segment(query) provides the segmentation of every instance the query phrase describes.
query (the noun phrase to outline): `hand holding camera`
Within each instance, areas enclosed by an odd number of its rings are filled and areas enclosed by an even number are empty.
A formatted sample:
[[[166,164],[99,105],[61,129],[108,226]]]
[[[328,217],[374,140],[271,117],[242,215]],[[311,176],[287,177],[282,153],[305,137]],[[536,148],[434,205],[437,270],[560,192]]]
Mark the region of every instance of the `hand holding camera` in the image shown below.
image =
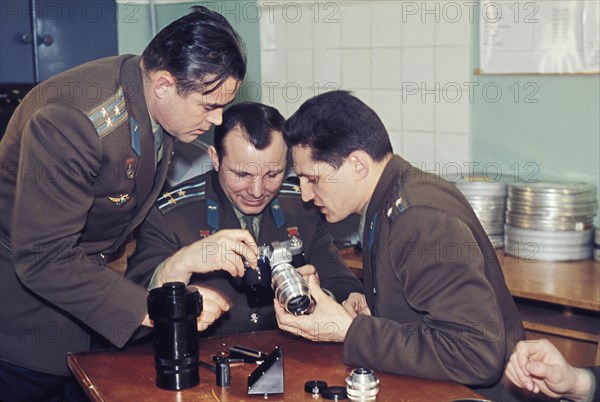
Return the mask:
[[[206,273],[217,270],[224,270],[234,277],[240,277],[244,275],[245,269],[245,264],[251,267],[257,267],[258,248],[248,231],[239,229],[224,229],[182,248],[167,259],[159,277],[159,284],[174,281],[188,283],[193,273]]]
[[[248,301],[251,307],[270,303],[274,296],[287,311],[295,315],[310,314],[314,308],[314,302],[310,295],[307,284],[298,268],[305,265],[302,248],[303,243],[298,237],[292,236],[289,240],[282,242],[275,241],[269,244],[259,247],[259,256],[256,271],[247,267],[242,281],[247,290]]]

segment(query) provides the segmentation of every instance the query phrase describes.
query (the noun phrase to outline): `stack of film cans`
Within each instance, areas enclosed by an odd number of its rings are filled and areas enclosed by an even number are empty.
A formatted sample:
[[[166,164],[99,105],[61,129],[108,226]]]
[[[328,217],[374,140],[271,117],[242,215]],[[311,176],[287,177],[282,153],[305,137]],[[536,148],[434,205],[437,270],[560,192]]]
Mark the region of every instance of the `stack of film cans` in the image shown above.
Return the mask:
[[[581,183],[538,182],[508,184],[508,192],[505,233],[505,253],[525,259],[534,259],[548,261],[565,261],[586,259],[592,256],[592,223],[598,209],[598,202],[596,196],[596,187],[589,184]]]
[[[595,229],[595,233],[594,250],[594,258],[596,261],[600,261],[600,227],[596,225]]]
[[[502,248],[504,243],[504,226],[507,186],[504,182],[492,181],[488,178],[481,176],[473,176],[457,182],[455,182],[456,187],[461,191],[471,206],[482,225],[492,244],[496,248]]]

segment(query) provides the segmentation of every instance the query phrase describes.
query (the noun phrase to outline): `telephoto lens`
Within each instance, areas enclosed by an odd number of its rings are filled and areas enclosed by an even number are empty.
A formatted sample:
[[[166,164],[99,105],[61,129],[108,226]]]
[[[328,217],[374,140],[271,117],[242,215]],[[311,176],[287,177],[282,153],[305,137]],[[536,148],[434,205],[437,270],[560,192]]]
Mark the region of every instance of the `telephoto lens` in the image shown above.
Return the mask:
[[[295,315],[310,314],[314,309],[314,305],[306,282],[296,268],[304,265],[304,261],[302,249],[303,243],[298,237],[292,236],[288,241],[282,242],[273,242],[268,246],[264,246],[260,248],[261,255],[258,260],[265,259],[270,263],[271,268],[272,286],[275,296],[281,305],[289,312]]]
[[[187,286],[181,282],[167,282],[162,287],[151,290],[147,300],[149,317],[154,323],[154,345],[156,376],[156,383],[159,388],[177,390],[187,389],[199,384],[199,378],[197,318],[202,311],[202,297],[196,288]]]
[[[374,374],[372,370],[363,368],[355,368],[346,379],[346,390],[349,399],[355,401],[375,401],[379,390],[379,379]]]

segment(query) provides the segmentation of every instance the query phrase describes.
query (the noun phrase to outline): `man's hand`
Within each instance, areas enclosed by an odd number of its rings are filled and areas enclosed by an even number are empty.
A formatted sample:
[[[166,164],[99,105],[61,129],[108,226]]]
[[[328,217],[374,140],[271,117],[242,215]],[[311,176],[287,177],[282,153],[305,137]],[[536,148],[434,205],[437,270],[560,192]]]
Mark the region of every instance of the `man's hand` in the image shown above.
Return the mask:
[[[211,325],[224,313],[228,311],[231,307],[230,303],[216,290],[198,285],[191,284],[190,286],[196,287],[202,296],[203,309],[201,314],[197,319],[197,328],[200,333],[205,330]]]
[[[188,283],[193,273],[205,273],[218,270],[223,270],[234,276],[243,276],[245,268],[243,262],[244,258],[253,269],[257,267],[258,248],[248,231],[240,229],[225,229],[182,248],[166,260],[165,264],[159,276],[158,287],[167,282],[178,281]]]
[[[197,319],[197,329],[199,333],[205,330],[219,318],[222,314],[226,312],[231,308],[231,304],[217,291],[211,288],[205,287],[198,285],[190,284],[199,291],[202,296],[203,309],[200,315]],[[147,314],[142,321],[141,325],[153,328],[154,324]]]
[[[315,267],[312,265],[308,264],[297,268],[297,269],[299,273],[303,276],[304,280],[308,283],[311,276],[313,276],[315,281],[316,281],[316,284],[320,286],[320,283],[317,271]]]
[[[352,292],[348,297],[342,304],[346,311],[350,314],[352,318],[356,317],[358,314],[371,315],[371,313],[366,301],[364,294],[355,292]]]
[[[517,344],[511,356],[505,371],[507,378],[517,386],[528,390],[534,393],[540,392],[553,398],[564,398],[576,401],[583,401],[590,390],[591,384],[589,376],[584,370],[576,368],[567,363],[561,353],[546,339],[522,341]]]
[[[277,300],[274,300],[274,306],[279,328],[292,333],[314,341],[327,341],[342,342],[345,338],[348,329],[352,321],[352,316],[341,305],[337,303],[320,289],[317,278],[311,274],[308,279],[309,290],[316,303],[316,307],[312,314],[306,315],[295,316],[289,313],[281,306]]]

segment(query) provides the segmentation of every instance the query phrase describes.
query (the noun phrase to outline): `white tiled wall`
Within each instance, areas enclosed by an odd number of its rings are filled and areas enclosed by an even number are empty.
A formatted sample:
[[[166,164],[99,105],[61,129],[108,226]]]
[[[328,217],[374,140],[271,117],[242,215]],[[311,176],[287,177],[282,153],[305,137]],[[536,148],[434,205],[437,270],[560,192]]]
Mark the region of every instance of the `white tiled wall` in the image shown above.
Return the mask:
[[[261,71],[263,83],[262,101],[278,108],[288,118],[303,101],[326,90],[337,89],[349,90],[368,104],[379,114],[390,134],[395,152],[424,168],[444,174],[445,166],[461,165],[470,159],[470,108],[468,88],[470,61],[471,25],[468,8],[460,9],[462,3],[437,1],[291,1],[265,1],[259,2],[262,12],[260,23],[261,37]]]

